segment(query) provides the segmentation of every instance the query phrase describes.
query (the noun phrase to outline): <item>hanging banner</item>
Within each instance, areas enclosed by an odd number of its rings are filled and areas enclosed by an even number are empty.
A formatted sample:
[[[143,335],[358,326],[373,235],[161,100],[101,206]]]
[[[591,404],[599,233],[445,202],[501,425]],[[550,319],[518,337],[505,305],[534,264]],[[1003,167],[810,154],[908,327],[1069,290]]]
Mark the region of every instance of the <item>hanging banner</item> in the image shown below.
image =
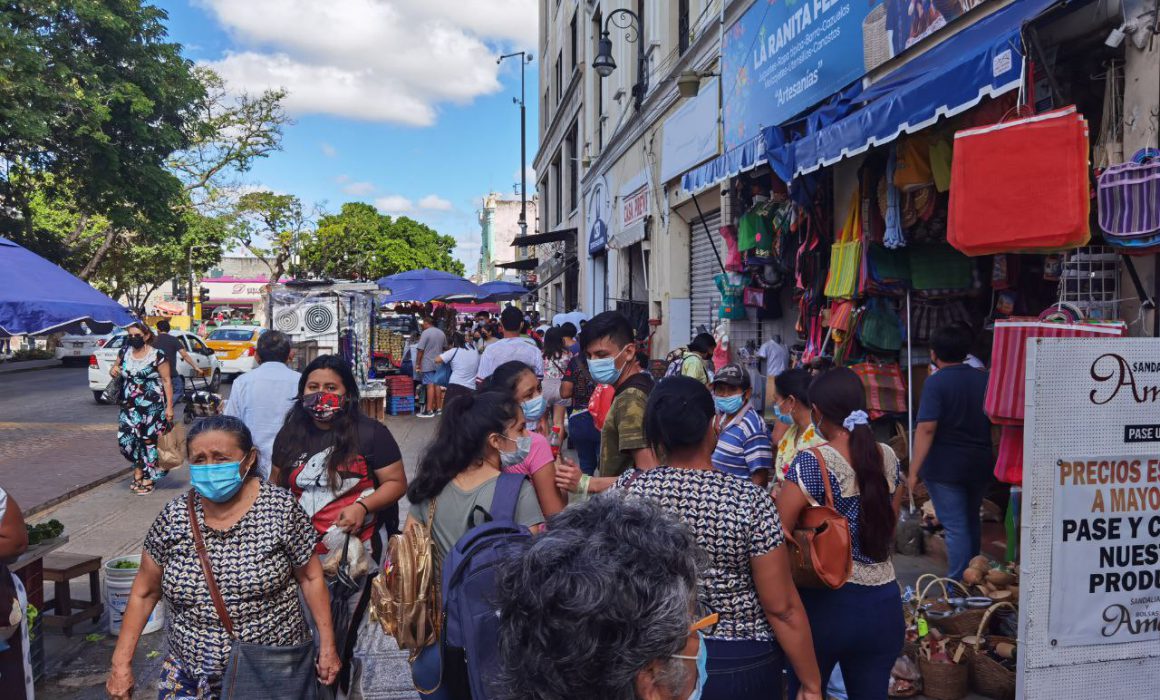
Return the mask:
[[[725,34],[723,49],[723,96],[726,152],[759,135],[763,127],[779,125],[820,102],[963,15],[965,5],[972,10],[990,0],[967,2],[950,0],[767,0],[754,3]]]

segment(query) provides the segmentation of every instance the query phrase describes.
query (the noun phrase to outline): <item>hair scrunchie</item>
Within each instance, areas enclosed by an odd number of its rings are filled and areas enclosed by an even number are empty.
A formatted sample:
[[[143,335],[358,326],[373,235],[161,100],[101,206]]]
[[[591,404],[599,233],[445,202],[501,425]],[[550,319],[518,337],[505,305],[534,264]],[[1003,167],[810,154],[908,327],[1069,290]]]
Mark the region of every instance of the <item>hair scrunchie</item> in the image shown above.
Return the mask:
[[[843,422],[843,427],[848,431],[852,431],[859,425],[869,425],[869,418],[867,412],[860,410],[854,410]]]

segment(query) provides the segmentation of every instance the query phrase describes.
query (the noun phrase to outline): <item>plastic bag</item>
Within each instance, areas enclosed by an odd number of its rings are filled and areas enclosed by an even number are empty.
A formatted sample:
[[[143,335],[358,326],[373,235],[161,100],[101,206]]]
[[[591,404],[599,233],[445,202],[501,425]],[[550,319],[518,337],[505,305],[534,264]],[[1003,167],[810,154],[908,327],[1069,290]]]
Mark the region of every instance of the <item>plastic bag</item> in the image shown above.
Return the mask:
[[[330,579],[336,577],[340,569],[344,564],[343,558],[344,548],[346,552],[345,560],[346,572],[350,578],[355,579],[366,574],[369,570],[368,559],[365,546],[359,537],[350,535],[337,527],[332,526],[324,535],[322,541],[328,552],[321,556],[321,562],[324,573]]]

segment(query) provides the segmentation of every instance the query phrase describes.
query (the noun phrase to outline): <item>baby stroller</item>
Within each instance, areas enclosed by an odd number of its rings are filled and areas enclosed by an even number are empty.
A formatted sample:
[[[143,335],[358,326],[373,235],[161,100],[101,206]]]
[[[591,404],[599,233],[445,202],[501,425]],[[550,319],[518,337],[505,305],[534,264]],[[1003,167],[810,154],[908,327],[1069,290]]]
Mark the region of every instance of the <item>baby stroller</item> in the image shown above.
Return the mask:
[[[189,425],[196,419],[219,415],[224,411],[224,400],[221,395],[210,390],[209,380],[202,377],[200,378],[204,383],[204,388],[185,392],[184,398],[183,421],[185,425]],[[190,388],[194,388],[192,384]]]

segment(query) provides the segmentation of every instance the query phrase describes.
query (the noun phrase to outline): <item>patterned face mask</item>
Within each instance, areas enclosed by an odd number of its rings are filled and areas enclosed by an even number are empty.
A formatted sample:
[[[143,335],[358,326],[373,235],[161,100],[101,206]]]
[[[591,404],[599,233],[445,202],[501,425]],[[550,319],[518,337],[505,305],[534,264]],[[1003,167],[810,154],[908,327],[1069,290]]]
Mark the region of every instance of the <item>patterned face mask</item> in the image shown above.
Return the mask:
[[[345,397],[331,392],[319,392],[302,396],[302,407],[310,414],[313,419],[321,423],[329,423],[341,416],[345,412],[346,406]]]

